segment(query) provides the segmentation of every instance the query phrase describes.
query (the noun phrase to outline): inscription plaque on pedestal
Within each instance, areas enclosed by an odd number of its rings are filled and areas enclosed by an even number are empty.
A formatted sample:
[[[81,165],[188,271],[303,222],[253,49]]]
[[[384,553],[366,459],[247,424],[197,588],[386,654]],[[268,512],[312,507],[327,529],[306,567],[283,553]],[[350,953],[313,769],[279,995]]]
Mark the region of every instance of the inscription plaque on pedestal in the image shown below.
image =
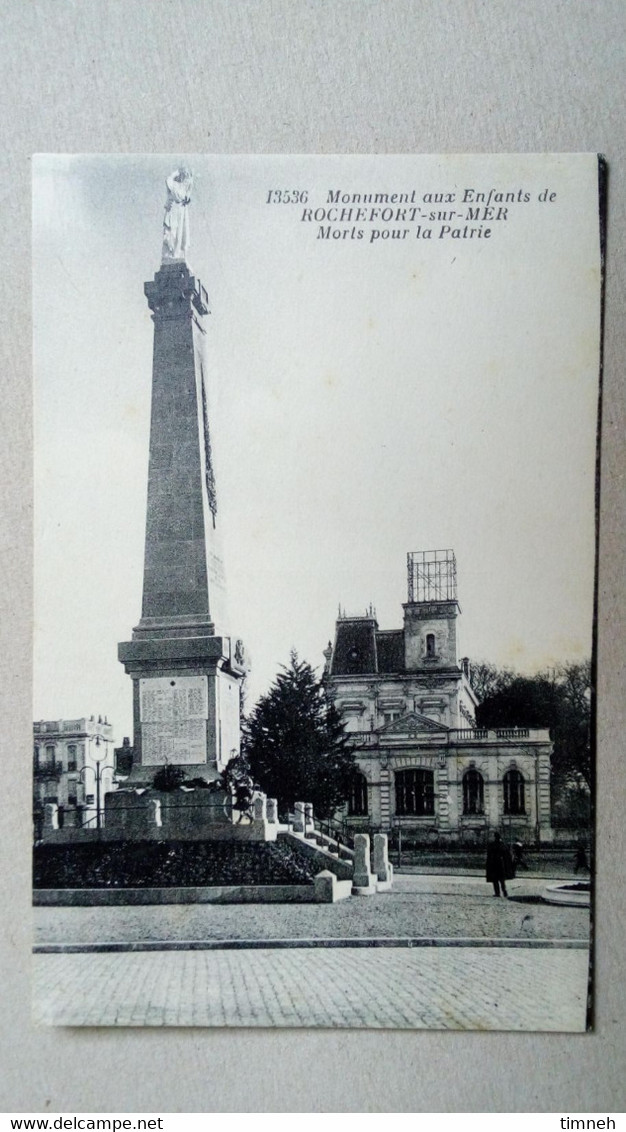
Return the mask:
[[[140,711],[142,742],[142,764],[147,765],[158,765],[168,762],[174,764],[194,764],[207,763],[208,678],[202,675],[190,677],[140,678]]]

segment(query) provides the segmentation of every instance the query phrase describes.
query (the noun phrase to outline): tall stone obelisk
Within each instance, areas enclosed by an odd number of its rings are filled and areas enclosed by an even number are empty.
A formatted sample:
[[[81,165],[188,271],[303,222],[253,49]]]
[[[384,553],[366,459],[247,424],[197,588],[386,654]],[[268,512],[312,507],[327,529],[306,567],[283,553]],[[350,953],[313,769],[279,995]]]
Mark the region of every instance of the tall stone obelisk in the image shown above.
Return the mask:
[[[207,293],[186,262],[189,239],[188,211],[192,177],[183,167],[168,177],[161,267],[144,289],[154,324],[152,396],[142,614],[130,641],[118,645],[118,657],[133,680],[134,760],[131,781],[149,783],[158,767],[168,763],[182,766],[191,777],[215,778],[240,745],[240,685],[245,671],[242,642],[232,643],[219,619],[224,596],[224,576],[218,541],[216,492],[211,449],[206,385],[205,324],[209,311]]]

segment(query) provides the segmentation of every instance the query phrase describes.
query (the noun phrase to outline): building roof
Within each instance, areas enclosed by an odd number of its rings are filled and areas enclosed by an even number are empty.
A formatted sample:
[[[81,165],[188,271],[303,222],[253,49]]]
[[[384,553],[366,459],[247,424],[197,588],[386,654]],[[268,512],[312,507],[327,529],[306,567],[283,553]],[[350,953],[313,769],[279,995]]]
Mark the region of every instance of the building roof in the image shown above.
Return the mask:
[[[332,657],[330,672],[331,676],[346,675],[385,674],[401,673],[405,671],[405,657],[404,634],[403,629],[380,631],[374,618],[364,617],[342,618],[337,622],[335,642]]]
[[[107,717],[97,716],[91,716],[74,719],[40,720],[34,722],[33,727],[35,738],[41,738],[54,737],[60,739],[66,737],[74,737],[78,735],[93,736],[99,736],[112,739],[113,733],[113,725],[108,722]]]
[[[331,675],[343,675],[376,673],[378,669],[376,651],[376,622],[374,618],[343,618],[337,622],[335,643],[331,666]]]
[[[405,670],[405,658],[404,635],[403,630],[392,630],[388,631],[377,631],[376,636],[376,644],[378,664],[378,673],[397,673]]]

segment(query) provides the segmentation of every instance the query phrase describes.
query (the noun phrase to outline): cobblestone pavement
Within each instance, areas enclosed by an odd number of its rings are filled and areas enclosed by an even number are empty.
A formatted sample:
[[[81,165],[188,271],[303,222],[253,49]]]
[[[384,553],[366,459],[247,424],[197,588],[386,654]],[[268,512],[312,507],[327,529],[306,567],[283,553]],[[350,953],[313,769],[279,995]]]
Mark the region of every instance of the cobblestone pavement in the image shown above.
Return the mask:
[[[345,948],[322,949],[186,951],[112,954],[35,955],[34,960],[35,1022],[68,1026],[309,1026],[481,1030],[582,1031],[585,1026],[587,950],[504,948],[363,949]]]
[[[549,939],[589,940],[589,910],[584,908],[516,902],[493,898],[491,887],[478,878],[403,875],[395,877],[393,890],[370,897],[354,898],[332,905],[183,905],[51,908],[34,908],[35,942],[39,944],[157,941],[247,940],[387,937]],[[510,883],[510,894],[538,893],[545,882],[521,880]]]

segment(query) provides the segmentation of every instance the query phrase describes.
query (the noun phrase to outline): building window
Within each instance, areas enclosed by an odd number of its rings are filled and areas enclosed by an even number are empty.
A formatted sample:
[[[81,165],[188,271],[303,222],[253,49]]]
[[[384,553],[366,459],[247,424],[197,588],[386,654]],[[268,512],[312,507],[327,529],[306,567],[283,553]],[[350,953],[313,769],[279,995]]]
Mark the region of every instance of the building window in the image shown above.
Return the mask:
[[[368,801],[367,780],[363,774],[357,773],[354,777],[348,801],[348,816],[366,816],[368,813]]]
[[[426,816],[434,814],[434,776],[432,771],[423,769],[413,768],[396,772],[395,779],[396,801],[396,814],[400,816]]]
[[[503,779],[504,799],[504,815],[521,815],[525,814],[525,781],[523,775],[516,769],[510,769],[505,774]]]
[[[45,749],[45,764],[48,769],[54,769],[55,763],[55,745],[47,745]]]
[[[402,712],[399,710],[392,710],[388,711],[384,711],[383,716],[385,725],[386,725],[401,717]]]
[[[428,633],[426,636],[426,656],[430,658],[435,656],[435,635],[432,633]]]
[[[67,748],[67,752],[68,762],[67,767],[68,771],[76,771],[77,767],[77,749],[75,744],[70,744]]]
[[[463,777],[463,815],[482,815],[484,812],[484,783],[482,775],[475,768],[471,767],[465,773]]]

